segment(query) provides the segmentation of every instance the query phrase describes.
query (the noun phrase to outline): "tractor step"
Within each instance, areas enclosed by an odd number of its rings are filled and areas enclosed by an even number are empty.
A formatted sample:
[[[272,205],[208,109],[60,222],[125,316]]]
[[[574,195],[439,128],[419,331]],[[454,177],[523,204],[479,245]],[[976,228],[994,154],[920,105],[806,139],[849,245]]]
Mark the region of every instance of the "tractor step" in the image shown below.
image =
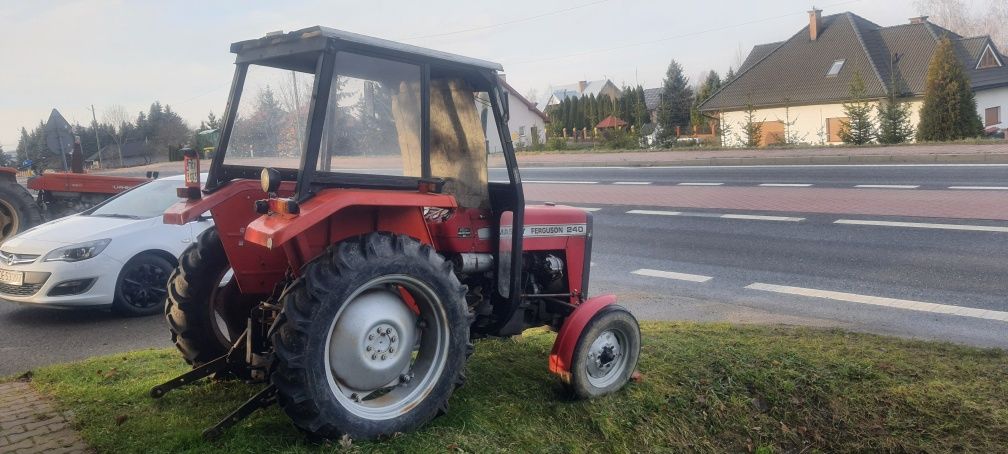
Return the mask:
[[[224,431],[233,426],[250,415],[256,410],[267,407],[276,402],[277,390],[276,385],[270,384],[224,418],[215,425],[203,431],[202,435],[205,440],[213,440],[222,435]]]

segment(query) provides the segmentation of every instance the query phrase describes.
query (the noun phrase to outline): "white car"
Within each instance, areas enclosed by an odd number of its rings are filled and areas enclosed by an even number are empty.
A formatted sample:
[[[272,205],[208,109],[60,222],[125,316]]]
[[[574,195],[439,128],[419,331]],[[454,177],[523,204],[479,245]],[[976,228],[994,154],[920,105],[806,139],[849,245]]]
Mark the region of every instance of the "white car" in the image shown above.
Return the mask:
[[[121,314],[139,316],[162,312],[166,294],[166,283],[181,254],[213,221],[207,219],[181,226],[162,224],[162,214],[167,208],[180,201],[176,194],[176,188],[184,185],[182,176],[154,180],[136,187],[84,212],[49,222],[23,232],[0,245],[0,300],[46,307],[110,307]]]

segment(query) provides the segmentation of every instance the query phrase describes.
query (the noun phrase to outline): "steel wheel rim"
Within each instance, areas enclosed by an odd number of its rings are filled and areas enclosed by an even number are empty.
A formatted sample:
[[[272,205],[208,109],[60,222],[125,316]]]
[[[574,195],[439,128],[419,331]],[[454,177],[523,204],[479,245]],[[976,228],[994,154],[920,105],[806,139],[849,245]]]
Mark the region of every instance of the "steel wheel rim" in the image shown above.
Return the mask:
[[[167,295],[166,285],[168,278],[168,273],[156,266],[149,264],[143,264],[131,270],[123,277],[122,294],[125,302],[131,306],[142,309],[151,308],[163,303]]]
[[[332,393],[343,407],[358,417],[373,420],[388,420],[400,416],[416,406],[418,401],[430,395],[447,363],[450,334],[447,317],[438,295],[426,284],[415,278],[405,275],[388,275],[371,280],[354,291],[332,320],[325,340],[324,361],[326,376]],[[414,342],[399,338],[397,345],[405,348],[399,352],[408,352],[409,364],[405,371],[387,385],[372,389],[356,389],[348,385],[341,379],[340,365],[334,362],[334,353],[358,352],[365,353],[367,345],[379,349],[381,345],[367,339],[366,333],[396,325],[396,321],[379,321],[380,315],[359,330],[365,334],[358,343],[336,342],[333,336],[342,317],[362,297],[370,297],[369,292],[377,291],[382,292],[393,288],[403,289],[412,297],[419,312],[414,319],[417,325]],[[406,301],[400,298],[400,303],[408,308]]]
[[[7,200],[0,200],[0,243],[19,232],[19,218],[15,209]]]
[[[234,341],[234,334],[227,322],[227,314],[223,308],[223,299],[227,294],[228,286],[233,282],[233,270],[229,266],[218,278],[210,296],[209,303],[211,326],[215,336],[222,345],[232,345]]]
[[[589,383],[598,388],[604,388],[618,381],[624,374],[628,366],[629,357],[628,352],[629,344],[627,334],[618,329],[610,329],[604,331],[594,340],[589,348],[585,366]]]

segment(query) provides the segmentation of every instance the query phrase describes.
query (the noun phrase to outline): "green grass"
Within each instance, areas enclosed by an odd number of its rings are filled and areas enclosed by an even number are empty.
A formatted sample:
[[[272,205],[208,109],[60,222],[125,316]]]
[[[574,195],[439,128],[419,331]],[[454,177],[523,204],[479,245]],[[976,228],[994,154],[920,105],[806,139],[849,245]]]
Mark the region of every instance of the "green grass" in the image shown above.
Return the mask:
[[[276,407],[255,414],[212,444],[201,440],[199,432],[245,400],[257,388],[234,382],[204,382],[173,392],[159,401],[147,398],[148,388],[186,370],[174,350],[153,350],[91,359],[83,362],[37,369],[33,385],[74,413],[85,439],[101,452],[308,452],[312,451],[457,452],[666,452],[931,451],[1006,452],[1008,444],[1008,352],[844,332],[784,327],[743,327],[719,324],[645,323],[641,364],[644,380],[615,395],[587,402],[572,401],[545,368],[554,334],[539,330],[514,339],[480,341],[469,366],[469,382],[452,397],[450,412],[419,431],[380,442],[310,444]]]

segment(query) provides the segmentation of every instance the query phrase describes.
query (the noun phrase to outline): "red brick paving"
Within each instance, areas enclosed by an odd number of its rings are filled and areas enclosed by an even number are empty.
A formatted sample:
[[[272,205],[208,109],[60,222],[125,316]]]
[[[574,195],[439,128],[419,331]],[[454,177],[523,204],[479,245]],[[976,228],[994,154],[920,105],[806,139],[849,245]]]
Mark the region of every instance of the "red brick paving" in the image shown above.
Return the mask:
[[[33,453],[85,453],[92,452],[72,427],[70,415],[58,412],[49,402],[34,391],[28,383],[20,382],[0,383],[0,453],[28,454]]]
[[[1008,193],[1001,191],[971,191],[888,189],[806,188],[644,186],[587,185],[568,184],[524,184],[526,199],[532,201],[548,201],[578,205],[602,204],[713,209],[891,216],[1008,220]]]

